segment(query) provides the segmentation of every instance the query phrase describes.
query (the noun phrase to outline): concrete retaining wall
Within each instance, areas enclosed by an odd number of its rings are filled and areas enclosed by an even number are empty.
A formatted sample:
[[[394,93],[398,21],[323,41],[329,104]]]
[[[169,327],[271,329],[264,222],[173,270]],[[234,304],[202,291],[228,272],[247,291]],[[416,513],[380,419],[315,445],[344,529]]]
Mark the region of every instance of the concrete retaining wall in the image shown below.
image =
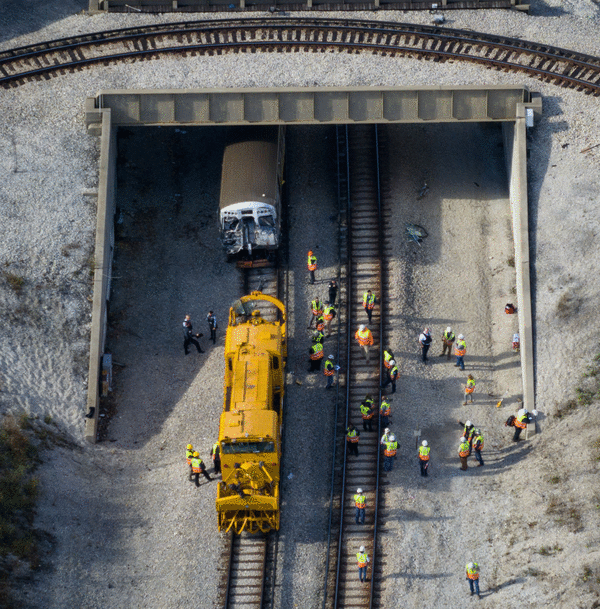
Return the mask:
[[[92,322],[88,379],[87,416],[85,430],[85,439],[92,443],[96,443],[99,411],[101,364],[106,338],[107,304],[109,296],[114,245],[114,222],[117,148],[116,143],[116,130],[111,123],[111,109],[102,110],[101,147],[99,169],[99,181],[97,211],[97,220],[94,264]]]

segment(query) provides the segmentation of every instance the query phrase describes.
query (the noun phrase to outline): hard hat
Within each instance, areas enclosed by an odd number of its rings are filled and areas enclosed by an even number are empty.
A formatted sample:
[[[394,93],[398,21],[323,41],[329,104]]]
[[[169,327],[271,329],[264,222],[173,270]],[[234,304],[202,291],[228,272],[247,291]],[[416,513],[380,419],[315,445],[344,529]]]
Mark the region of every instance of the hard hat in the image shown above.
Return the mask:
[[[422,446],[426,447],[428,446],[428,442],[425,440],[422,441]]]
[[[359,551],[359,552],[363,553],[365,550],[364,546],[360,546]]]
[[[192,444],[188,444],[186,447],[187,450],[191,450],[193,449],[193,445]]]
[[[334,359],[334,355],[329,355],[329,359]]]
[[[390,360],[390,365],[393,366],[396,364],[395,360]]]
[[[474,432],[476,436],[477,434],[477,436],[481,435],[481,431],[479,429],[475,429]]]
[[[461,437],[460,441],[462,442],[460,443],[465,443],[466,441],[466,437],[462,436],[464,437]]]
[[[446,329],[446,332],[450,333],[451,331],[452,333],[452,329],[449,325]]]
[[[468,569],[472,569],[474,568],[474,564],[475,563],[472,562],[468,563],[467,567]]]
[[[390,432],[390,428],[385,428],[385,430],[384,430],[386,434]]]
[[[394,434],[391,434],[389,437],[389,441],[394,442],[396,439]]]
[[[364,331],[365,327],[365,325],[360,325],[359,327],[359,331]]]
[[[459,340],[463,340],[465,338],[463,334],[459,334],[458,337]]]
[[[520,409],[517,414],[518,418],[519,417],[526,413],[526,410],[524,409]]]
[[[193,454],[193,457],[199,457],[199,454],[196,450]]]
[[[358,494],[362,494],[363,491],[362,488],[358,488],[357,491]]]
[[[190,315],[185,315],[185,320],[189,320],[191,319]]]
[[[465,424],[466,427],[468,427],[472,426],[472,422],[469,420],[467,420]]]
[[[310,249],[308,252],[308,255],[312,255],[313,253],[312,249],[311,251]]]
[[[538,411],[534,409],[532,412],[533,416],[537,416],[538,415]]]

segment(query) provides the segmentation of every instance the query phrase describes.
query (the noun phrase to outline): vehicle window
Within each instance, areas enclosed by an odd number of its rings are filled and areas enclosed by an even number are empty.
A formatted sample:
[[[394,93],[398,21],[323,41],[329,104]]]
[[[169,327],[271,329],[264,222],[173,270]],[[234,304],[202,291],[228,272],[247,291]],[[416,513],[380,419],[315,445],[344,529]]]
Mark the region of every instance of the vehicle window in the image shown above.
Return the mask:
[[[223,454],[236,454],[259,453],[270,453],[275,452],[274,442],[265,441],[261,442],[256,442],[222,443],[222,450]]]
[[[266,216],[260,216],[259,219],[259,225],[262,226],[274,227],[274,220],[272,216],[268,215]]]

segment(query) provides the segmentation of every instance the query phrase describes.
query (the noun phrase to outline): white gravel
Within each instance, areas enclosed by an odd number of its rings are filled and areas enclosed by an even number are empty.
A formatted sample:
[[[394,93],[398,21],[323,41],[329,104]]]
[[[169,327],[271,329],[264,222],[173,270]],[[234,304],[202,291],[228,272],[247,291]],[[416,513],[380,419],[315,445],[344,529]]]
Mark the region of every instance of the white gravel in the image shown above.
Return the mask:
[[[596,597],[595,578],[600,575],[593,473],[597,465],[586,460],[598,425],[597,407],[580,416],[556,422],[549,415],[573,395],[580,376],[598,349],[600,330],[597,323],[600,259],[594,254],[598,237],[600,149],[581,151],[600,142],[598,99],[521,76],[498,72],[469,64],[428,62],[366,55],[279,53],[176,59],[98,68],[0,92],[3,119],[0,128],[0,268],[26,280],[19,296],[0,277],[0,307],[4,314],[0,335],[0,409],[5,412],[25,410],[39,416],[51,415],[63,432],[82,442],[90,313],[89,265],[95,228],[95,201],[84,193],[97,187],[98,139],[87,134],[83,120],[84,99],[102,89],[282,86],[524,84],[542,93],[545,114],[529,135],[530,227],[536,360],[536,401],[547,417],[529,455],[524,447],[499,473],[454,487],[453,477],[439,481],[439,498],[421,488],[410,494],[414,513],[438,516],[446,547],[431,545],[430,529],[412,526],[405,550],[387,565],[389,591],[397,599],[424,590],[432,605],[454,607],[467,588],[461,579],[464,556],[460,546],[482,551],[482,587],[499,586],[481,606],[521,607],[526,606],[589,607]],[[144,450],[132,449],[139,424],[132,395],[123,394],[123,418],[111,422],[114,443],[82,448],[80,454],[56,449],[41,470],[42,492],[38,524],[57,536],[56,552],[46,558],[53,568],[40,576],[30,591],[34,606],[148,607],[213,606],[217,538],[213,512],[213,486],[197,492],[184,481],[180,450],[193,432],[203,446],[216,432],[216,421],[210,417],[209,430],[198,432],[188,413],[200,391],[218,400],[221,390],[220,361],[215,350],[207,376],[180,397],[171,414],[153,414],[144,428]],[[532,0],[532,15],[506,11],[447,11],[447,26],[521,37],[599,55],[600,7],[593,1]],[[219,18],[223,15],[79,15],[87,2],[34,1],[10,4],[1,19],[0,49],[86,32],[189,18]],[[322,558],[325,516],[321,517],[324,482],[319,482],[319,503],[306,500],[311,479],[305,470],[298,485],[283,486],[299,510],[289,515],[297,523],[303,510],[311,519],[311,531],[283,530],[289,607],[301,603],[306,589],[311,606],[318,606],[318,574],[299,584],[314,556]],[[575,534],[547,513],[548,502],[555,496],[546,479],[554,471],[562,472],[561,491],[583,515],[583,530]],[[297,222],[292,270],[302,278],[305,252],[319,236],[333,274],[336,253],[323,236]],[[329,15],[429,23],[428,12],[381,13]],[[178,318],[163,318],[156,342],[175,358],[181,355],[177,328],[169,344],[170,325]],[[443,565],[453,580],[414,566],[433,551],[457,560]],[[217,251],[208,226],[201,231],[209,246],[201,251],[199,264],[210,265]],[[504,429],[496,428],[488,446],[499,454],[507,454]],[[298,333],[289,363],[303,362],[303,336]],[[399,483],[408,484],[412,462],[398,460]],[[206,303],[191,299],[176,306],[191,307],[196,318],[205,313]],[[552,542],[564,549],[546,558],[534,551]],[[294,389],[300,407],[321,407],[320,397],[302,399]],[[440,448],[454,437],[456,428],[440,428]],[[428,300],[436,303],[444,288],[432,285]],[[438,314],[420,304],[418,316],[429,319]],[[226,301],[236,286],[227,286],[215,294]],[[189,572],[198,558],[202,563],[202,578]],[[443,585],[445,604],[435,604],[435,591]],[[306,296],[298,287],[293,307],[300,307]],[[486,424],[495,425],[499,413],[483,414]],[[585,564],[595,576],[582,582]],[[308,184],[306,202],[318,197]],[[423,418],[431,421],[435,412],[428,407]],[[203,558],[202,547],[210,547],[210,560]],[[485,387],[497,393],[493,377]],[[461,544],[466,536],[482,544]],[[198,370],[190,363],[186,376]],[[311,422],[300,417],[300,429]],[[404,456],[412,460],[410,444]]]

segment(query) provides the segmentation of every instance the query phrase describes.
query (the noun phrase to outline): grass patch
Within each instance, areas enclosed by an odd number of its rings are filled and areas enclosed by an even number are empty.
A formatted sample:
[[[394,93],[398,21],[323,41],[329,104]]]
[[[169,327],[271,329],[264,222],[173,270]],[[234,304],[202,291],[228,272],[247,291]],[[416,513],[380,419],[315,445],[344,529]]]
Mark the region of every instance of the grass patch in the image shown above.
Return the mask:
[[[600,354],[597,354],[592,360],[581,377],[578,385],[575,391],[575,398],[570,400],[561,406],[557,407],[554,417],[561,418],[569,414],[580,406],[583,407],[589,406],[600,398]]]
[[[553,497],[550,501],[547,508],[547,513],[553,517],[556,524],[567,528],[574,533],[580,532],[584,528],[583,526],[581,514],[577,505],[572,500],[568,503],[563,501],[558,497]]]
[[[582,301],[580,297],[573,293],[572,289],[567,289],[560,297],[556,306],[557,316],[561,318],[567,318],[576,314],[577,314],[580,308]]]
[[[15,293],[20,294],[25,282],[24,278],[16,274],[9,272],[5,272],[4,275],[7,282],[9,286]]]
[[[61,250],[61,254],[65,257],[69,257],[72,250],[78,249],[82,246],[78,243],[70,243],[64,246],[63,246]]]
[[[538,550],[534,552],[537,553],[543,556],[550,556],[555,555],[563,550],[558,544],[553,545],[555,546],[543,546]]]
[[[561,478],[559,475],[554,475],[549,478],[549,483],[552,484],[558,484],[560,483],[562,479]]]
[[[507,258],[507,265],[514,268],[515,266],[515,260],[514,256]]]

